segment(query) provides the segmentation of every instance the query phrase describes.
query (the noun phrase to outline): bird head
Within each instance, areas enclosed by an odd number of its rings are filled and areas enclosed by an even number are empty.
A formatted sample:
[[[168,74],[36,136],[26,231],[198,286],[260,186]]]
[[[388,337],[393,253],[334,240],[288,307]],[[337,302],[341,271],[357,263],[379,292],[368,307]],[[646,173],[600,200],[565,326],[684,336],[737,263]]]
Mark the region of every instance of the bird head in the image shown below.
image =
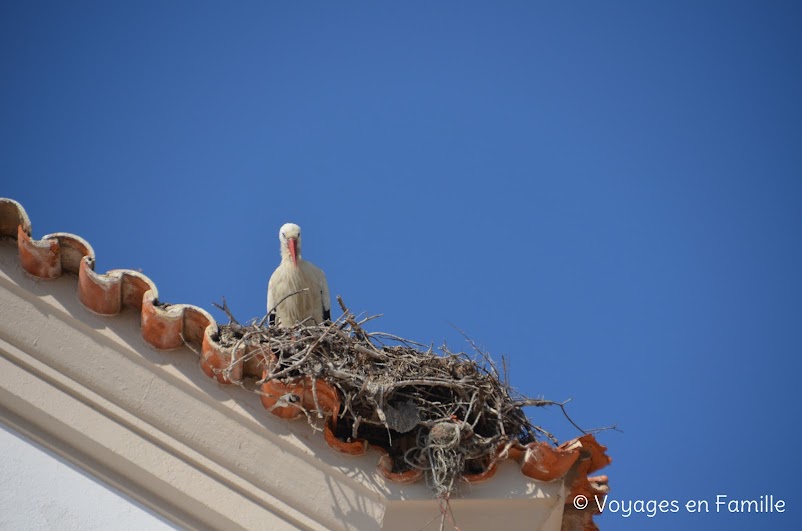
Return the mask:
[[[301,230],[299,226],[293,223],[286,223],[281,227],[279,236],[280,236],[282,258],[291,260],[296,267],[301,256]]]

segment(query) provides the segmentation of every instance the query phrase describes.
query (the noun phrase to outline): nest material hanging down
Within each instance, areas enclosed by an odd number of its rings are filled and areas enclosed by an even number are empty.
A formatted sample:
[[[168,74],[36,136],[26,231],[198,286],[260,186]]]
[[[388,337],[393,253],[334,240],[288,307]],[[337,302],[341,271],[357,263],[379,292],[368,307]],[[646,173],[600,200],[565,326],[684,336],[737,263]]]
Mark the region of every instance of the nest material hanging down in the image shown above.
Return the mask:
[[[253,324],[245,327],[234,320],[220,328],[219,342],[233,351],[248,352],[223,371],[230,373],[236,364],[247,367],[245,374],[262,375],[255,390],[264,395],[265,386],[271,382],[291,386],[300,380],[324,382],[339,395],[331,426],[336,437],[345,442],[363,440],[387,450],[394,473],[421,469],[437,497],[446,497],[456,490],[460,476],[482,472],[493,464],[501,449],[517,443],[525,444],[534,441],[537,433],[550,437],[545,430],[530,423],[522,409],[523,405],[547,405],[552,403],[519,397],[501,378],[492,360],[478,349],[475,359],[462,352],[454,353],[444,346],[438,354],[420,344],[384,333],[365,331],[356,318],[347,311],[335,323],[320,325],[300,325],[284,329]],[[312,424],[324,415],[317,392],[314,388],[314,406],[304,408],[298,397],[288,393],[276,405],[302,409]]]

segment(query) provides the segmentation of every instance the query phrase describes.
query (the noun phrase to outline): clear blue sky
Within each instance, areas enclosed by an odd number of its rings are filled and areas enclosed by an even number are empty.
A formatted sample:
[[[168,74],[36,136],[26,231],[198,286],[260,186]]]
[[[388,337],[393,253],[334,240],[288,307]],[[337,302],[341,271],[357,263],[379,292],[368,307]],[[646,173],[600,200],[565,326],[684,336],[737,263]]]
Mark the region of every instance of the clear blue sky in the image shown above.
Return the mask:
[[[558,400],[574,397],[571,413],[586,428],[617,423],[625,432],[600,434],[615,462],[608,468],[613,500],[714,500],[717,493],[749,500],[768,493],[787,501],[783,515],[659,514],[653,518],[608,513],[597,519],[603,529],[797,529],[800,518],[799,395],[802,313],[802,4],[795,2],[304,2],[4,2],[0,3],[0,194],[22,202],[32,219],[35,236],[66,230],[87,238],[97,251],[98,269],[139,268],[158,284],[163,301],[210,306],[224,295],[242,320],[264,314],[266,282],[279,259],[277,229],[288,220],[303,226],[305,256],[325,270],[332,290],[357,311],[386,314],[374,327],[422,341],[468,347],[448,322],[460,327],[496,357],[509,357],[512,385],[526,394]],[[529,415],[564,440],[578,434],[557,412],[534,410]]]

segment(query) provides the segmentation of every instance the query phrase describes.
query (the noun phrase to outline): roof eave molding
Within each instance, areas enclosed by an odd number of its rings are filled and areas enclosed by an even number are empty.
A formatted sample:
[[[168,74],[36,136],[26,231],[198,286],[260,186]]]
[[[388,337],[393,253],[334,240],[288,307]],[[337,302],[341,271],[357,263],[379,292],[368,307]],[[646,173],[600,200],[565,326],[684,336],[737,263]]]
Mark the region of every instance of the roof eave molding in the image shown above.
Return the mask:
[[[21,269],[15,243],[0,241],[0,420],[185,528],[356,529],[420,529],[440,512],[436,501],[424,483],[405,485],[386,481],[377,472],[378,452],[372,451],[359,457],[336,454],[306,422],[289,422],[266,415],[256,395],[236,386],[221,386],[201,373],[196,354],[184,347],[167,353],[153,349],[140,335],[140,315],[128,309],[113,317],[95,315],[78,301],[74,274],[45,281],[31,276]],[[565,501],[564,481],[538,482],[524,476],[515,462],[502,461],[491,481],[464,486],[464,497],[450,501],[454,516],[461,529],[516,528],[526,521],[528,529],[559,529]]]

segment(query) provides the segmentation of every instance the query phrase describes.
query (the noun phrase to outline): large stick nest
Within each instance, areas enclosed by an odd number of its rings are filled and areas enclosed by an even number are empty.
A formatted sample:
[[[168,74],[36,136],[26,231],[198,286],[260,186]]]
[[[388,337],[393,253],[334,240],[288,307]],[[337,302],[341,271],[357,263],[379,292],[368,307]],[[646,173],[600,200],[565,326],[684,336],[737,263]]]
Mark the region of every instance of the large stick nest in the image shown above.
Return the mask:
[[[385,448],[393,462],[393,473],[413,469],[423,470],[428,483],[437,496],[447,497],[457,489],[461,475],[481,472],[493,463],[502,448],[517,443],[527,444],[541,435],[556,441],[548,432],[530,422],[521,407],[528,405],[563,405],[549,401],[528,399],[515,392],[502,377],[490,357],[474,345],[474,356],[440,347],[440,355],[423,345],[382,332],[367,332],[362,326],[370,317],[359,322],[340,301],[345,313],[337,322],[320,325],[300,324],[291,328],[266,327],[259,323],[244,326],[237,323],[224,304],[223,308],[232,320],[221,327],[218,341],[224,346],[236,349],[248,346],[245,362],[252,365],[256,362],[267,368],[265,376],[255,384],[274,379],[287,383],[306,376],[325,381],[338,390],[342,400],[334,435],[347,442],[360,439]],[[312,425],[321,411],[305,411]]]

